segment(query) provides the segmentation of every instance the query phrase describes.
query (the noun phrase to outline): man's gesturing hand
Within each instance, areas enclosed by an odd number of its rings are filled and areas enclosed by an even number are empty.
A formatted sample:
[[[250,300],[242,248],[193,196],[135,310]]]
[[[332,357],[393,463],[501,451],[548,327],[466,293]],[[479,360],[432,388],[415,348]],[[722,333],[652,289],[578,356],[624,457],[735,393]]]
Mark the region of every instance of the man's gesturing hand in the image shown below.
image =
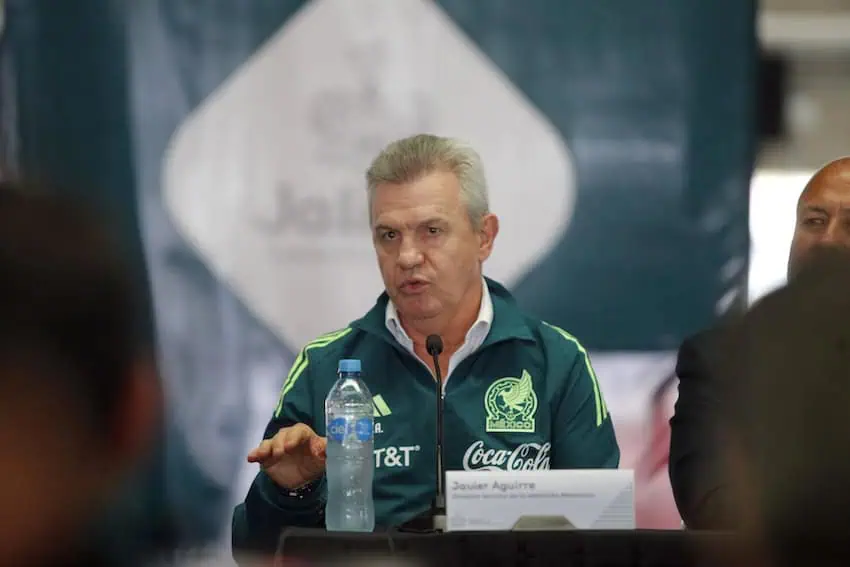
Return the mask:
[[[326,457],[326,439],[317,435],[311,428],[303,424],[297,424],[279,430],[275,436],[261,442],[259,446],[250,452],[247,457],[248,462],[259,463],[268,476],[279,486],[288,489],[297,488],[320,477],[324,473]]]

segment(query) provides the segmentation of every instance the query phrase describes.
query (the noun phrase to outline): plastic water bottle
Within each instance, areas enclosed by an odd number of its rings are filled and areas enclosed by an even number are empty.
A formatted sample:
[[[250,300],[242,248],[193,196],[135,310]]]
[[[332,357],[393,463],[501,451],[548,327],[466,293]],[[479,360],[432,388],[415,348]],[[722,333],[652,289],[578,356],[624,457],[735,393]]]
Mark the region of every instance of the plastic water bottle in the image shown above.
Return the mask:
[[[361,360],[345,359],[339,361],[339,378],[330,391],[325,401],[327,444],[326,476],[327,480],[326,527],[329,531],[347,531],[370,532],[374,530],[375,521],[372,488],[374,472],[373,440],[374,412],[371,394],[361,378]]]

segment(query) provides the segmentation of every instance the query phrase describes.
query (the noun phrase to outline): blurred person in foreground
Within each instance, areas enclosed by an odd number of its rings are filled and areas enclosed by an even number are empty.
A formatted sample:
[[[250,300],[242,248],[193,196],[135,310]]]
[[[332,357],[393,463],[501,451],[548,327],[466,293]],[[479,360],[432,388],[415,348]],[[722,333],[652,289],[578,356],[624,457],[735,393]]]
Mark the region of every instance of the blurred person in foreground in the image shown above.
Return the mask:
[[[677,507],[687,527],[693,529],[734,529],[740,525],[740,517],[735,513],[734,497],[722,458],[724,447],[718,441],[718,430],[728,418],[727,407],[732,402],[730,389],[745,377],[732,374],[725,365],[729,350],[720,340],[725,323],[684,341],[679,350],[676,370],[679,380],[679,389],[674,416],[670,419],[671,434],[669,472]],[[830,162],[819,170],[804,188],[797,205],[797,219],[788,262],[788,277],[793,283],[813,251],[822,247],[850,249],[850,156]]]
[[[42,193],[34,188],[6,181],[0,184],[0,440],[0,468],[4,476],[0,488],[0,565],[105,565],[99,537],[104,513],[113,505],[119,489],[151,446],[160,410],[160,389],[150,354],[139,350],[134,289],[116,248],[96,220],[73,205]],[[119,564],[133,564],[127,556]]]
[[[721,437],[730,479],[732,509],[749,544],[741,565],[788,566],[850,564],[850,485],[850,428],[847,423],[850,400],[850,249],[817,248],[809,255],[789,285],[763,298],[738,323],[733,323],[720,340],[730,353],[719,368],[739,378],[732,386],[728,409],[729,421]]]
[[[428,510],[435,493],[435,366],[424,345],[429,334],[441,335],[444,348],[440,358],[445,399],[446,470],[487,470],[569,468],[617,468],[620,454],[610,417],[586,350],[570,333],[525,314],[502,285],[482,275],[483,264],[492,252],[499,226],[497,217],[489,211],[486,180],[478,153],[459,140],[419,134],[390,144],[375,159],[366,174],[371,232],[385,290],[365,317],[305,345],[288,375],[276,410],[258,447],[247,456],[262,467],[243,503],[236,508],[233,518],[233,549],[274,553],[281,530],[287,526],[320,527],[324,526],[325,398],[335,380],[339,359],[360,358],[375,407],[375,463],[374,494],[376,525],[387,528],[397,526]]]

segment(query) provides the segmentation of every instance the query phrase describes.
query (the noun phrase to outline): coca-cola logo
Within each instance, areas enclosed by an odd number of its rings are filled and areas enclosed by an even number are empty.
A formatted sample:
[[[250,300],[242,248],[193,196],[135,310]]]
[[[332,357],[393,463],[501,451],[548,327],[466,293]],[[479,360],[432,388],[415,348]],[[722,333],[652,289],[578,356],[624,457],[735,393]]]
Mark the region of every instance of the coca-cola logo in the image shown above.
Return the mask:
[[[498,470],[513,471],[546,470],[550,468],[550,454],[551,444],[547,442],[542,444],[530,442],[521,444],[512,449],[500,449],[486,448],[483,441],[479,440],[471,444],[467,449],[464,455],[462,465],[464,470]]]

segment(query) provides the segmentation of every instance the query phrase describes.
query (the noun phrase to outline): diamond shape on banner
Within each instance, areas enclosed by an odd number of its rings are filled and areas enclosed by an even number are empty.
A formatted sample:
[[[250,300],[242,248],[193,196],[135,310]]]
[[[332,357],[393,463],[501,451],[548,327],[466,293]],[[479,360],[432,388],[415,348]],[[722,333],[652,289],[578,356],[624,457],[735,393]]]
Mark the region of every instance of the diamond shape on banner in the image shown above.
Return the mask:
[[[482,155],[489,182],[492,211],[501,217],[501,231],[484,272],[510,285],[538,263],[562,237],[572,215],[576,189],[572,158],[562,138],[552,125],[433,2],[421,0],[316,0],[308,4],[210,96],[177,130],[163,163],[163,192],[168,210],[180,232],[222,280],[290,347],[296,347],[365,313],[382,289],[368,226],[364,171],[382,146],[394,139],[422,132],[459,137],[471,143]]]

